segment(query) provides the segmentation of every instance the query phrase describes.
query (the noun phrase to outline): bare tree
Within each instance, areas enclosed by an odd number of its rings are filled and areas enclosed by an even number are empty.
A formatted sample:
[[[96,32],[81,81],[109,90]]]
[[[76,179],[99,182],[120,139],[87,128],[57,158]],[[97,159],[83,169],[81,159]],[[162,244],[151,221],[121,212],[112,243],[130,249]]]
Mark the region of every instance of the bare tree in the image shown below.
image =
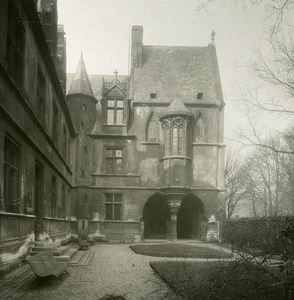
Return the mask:
[[[247,172],[246,171],[242,163],[242,159],[238,153],[231,150],[228,150],[227,153],[225,167],[225,182],[226,194],[225,198],[227,218],[231,218],[238,210],[240,207],[240,203],[245,199],[246,193],[246,179],[243,174]]]

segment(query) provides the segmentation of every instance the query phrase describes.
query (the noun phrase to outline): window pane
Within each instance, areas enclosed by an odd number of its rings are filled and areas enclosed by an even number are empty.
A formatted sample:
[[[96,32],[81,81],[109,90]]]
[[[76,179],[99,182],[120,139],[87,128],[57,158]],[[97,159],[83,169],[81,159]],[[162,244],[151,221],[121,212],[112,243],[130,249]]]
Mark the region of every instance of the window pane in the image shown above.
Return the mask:
[[[170,133],[169,128],[165,130],[165,138],[164,151],[164,155],[167,156],[169,155],[170,141]]]
[[[154,120],[152,120],[149,122],[148,131],[148,141],[153,142],[157,141],[156,140],[157,132],[156,124]]]
[[[113,100],[108,100],[108,107],[114,107],[115,101]]]
[[[116,159],[116,173],[117,173],[121,174],[122,172],[122,159]]]
[[[105,194],[106,200],[106,202],[112,202],[113,200],[113,194]]]
[[[119,108],[123,108],[124,106],[123,100],[117,100],[117,107]]]
[[[121,204],[114,204],[114,220],[120,220],[121,218]]]
[[[107,124],[114,124],[114,110],[112,109],[108,109],[107,112]]]
[[[178,128],[176,127],[174,127],[172,133],[173,131],[173,138],[172,136],[173,140],[172,138],[173,145],[172,143],[173,147],[172,152],[173,155],[177,155],[178,153]]]
[[[114,163],[113,159],[107,159],[106,162],[106,172],[109,174],[113,174],[114,172]]]
[[[114,202],[121,202],[121,194],[113,194],[114,198]]]
[[[110,204],[106,203],[106,220],[112,220],[112,204]]]
[[[114,155],[114,149],[107,149],[106,154],[107,157],[113,157]]]
[[[116,157],[122,157],[122,150],[121,149],[117,149],[116,152]]]
[[[183,128],[179,128],[179,146],[178,144],[179,153],[177,154],[182,155],[184,154],[183,148],[184,150],[183,141],[184,141],[183,138]]]
[[[116,124],[120,124],[119,125],[123,124],[123,110],[121,109],[117,109],[116,112]]]

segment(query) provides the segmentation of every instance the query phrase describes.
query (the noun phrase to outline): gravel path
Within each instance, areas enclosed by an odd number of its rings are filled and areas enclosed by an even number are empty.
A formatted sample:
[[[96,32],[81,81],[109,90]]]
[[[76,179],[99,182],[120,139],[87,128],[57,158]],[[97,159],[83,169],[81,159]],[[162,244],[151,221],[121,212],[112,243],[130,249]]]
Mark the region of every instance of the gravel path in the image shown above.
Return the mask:
[[[119,244],[115,245],[105,244],[100,244],[92,247],[87,254],[89,259],[82,265],[73,266],[68,269],[69,275],[64,275],[59,279],[54,278],[48,282],[48,280],[37,284],[35,280],[22,298],[24,300],[47,300],[72,299],[97,300],[106,295],[122,295],[128,300],[175,299],[180,299],[174,293],[153,271],[149,265],[150,261],[161,260],[164,258],[155,258],[136,254],[126,245]]]

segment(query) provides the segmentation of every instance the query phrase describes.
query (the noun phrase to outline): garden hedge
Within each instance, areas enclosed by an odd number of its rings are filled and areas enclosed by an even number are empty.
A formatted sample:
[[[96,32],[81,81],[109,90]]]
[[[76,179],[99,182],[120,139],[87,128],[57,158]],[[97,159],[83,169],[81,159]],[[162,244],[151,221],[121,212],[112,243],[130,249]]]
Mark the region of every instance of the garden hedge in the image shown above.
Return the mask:
[[[223,230],[222,235],[223,242],[232,244],[235,249],[246,250],[255,250],[260,251],[264,254],[277,255],[282,255],[289,258],[294,258],[294,217],[278,216],[280,217],[241,218],[239,219],[227,219],[223,221]]]

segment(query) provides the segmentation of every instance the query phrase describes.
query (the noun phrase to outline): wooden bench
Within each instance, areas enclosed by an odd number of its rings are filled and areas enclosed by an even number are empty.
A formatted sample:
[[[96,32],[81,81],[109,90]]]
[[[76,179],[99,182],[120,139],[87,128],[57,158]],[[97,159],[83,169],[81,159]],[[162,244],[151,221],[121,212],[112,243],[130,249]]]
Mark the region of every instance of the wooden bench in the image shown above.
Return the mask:
[[[46,251],[44,252],[40,252],[42,253],[30,257],[26,259],[33,271],[37,277],[42,277],[53,276],[57,277],[64,272],[67,272],[66,269],[69,265],[69,263],[67,262],[58,262],[54,257],[52,252],[50,251]]]
[[[90,246],[87,240],[81,239],[83,238],[78,237],[77,240],[77,241],[79,245],[79,250],[89,250]]]

